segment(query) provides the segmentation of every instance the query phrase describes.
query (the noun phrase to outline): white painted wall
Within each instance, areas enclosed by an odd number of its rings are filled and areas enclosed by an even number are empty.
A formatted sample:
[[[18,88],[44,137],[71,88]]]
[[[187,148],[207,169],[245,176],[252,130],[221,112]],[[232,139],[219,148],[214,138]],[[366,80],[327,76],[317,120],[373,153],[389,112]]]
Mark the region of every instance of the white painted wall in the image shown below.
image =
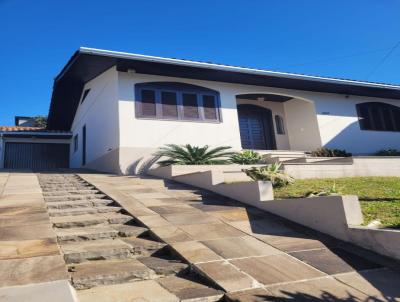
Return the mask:
[[[284,103],[284,107],[287,121],[288,121],[288,135],[290,148],[291,150],[306,151],[311,151],[319,148],[322,146],[318,123],[314,105],[312,102],[298,99],[292,99]]]
[[[395,148],[400,149],[400,133],[361,131],[358,124],[355,105],[359,102],[371,101],[386,102],[400,106],[400,101],[372,98],[351,96],[347,98],[343,95],[274,88],[245,85],[160,76],[118,72],[118,85],[120,140],[120,163],[123,173],[130,164],[136,170],[137,162],[132,165],[134,161],[146,160],[158,147],[168,143],[203,145],[207,144],[213,146],[228,145],[237,150],[241,149],[239,127],[236,108],[237,104],[236,95],[250,93],[255,94],[260,93],[286,95],[297,99],[283,104],[265,102],[262,106],[272,109],[273,113],[283,114],[286,128],[288,134],[283,136],[276,135],[277,147],[281,149],[303,150],[307,151],[315,149],[321,146],[344,149],[355,154],[371,153],[383,148]],[[202,86],[219,91],[221,100],[222,123],[215,123],[153,120],[149,119],[135,119],[135,102],[134,87],[136,83],[164,81],[180,82]]]
[[[394,100],[353,96],[347,98],[343,95],[327,94],[315,94],[314,98],[316,110],[318,115],[318,121],[323,145],[332,148],[345,149],[350,152],[361,155],[370,154],[382,149],[394,148],[395,149],[400,149],[400,132],[391,132],[377,131],[361,130],[358,121],[356,108],[356,104],[366,102],[382,102],[398,106],[400,106],[400,100]]]
[[[70,157],[70,164],[72,168],[81,167],[82,157],[82,127],[86,124],[86,135],[87,139],[86,150],[86,167],[92,168],[105,171],[116,172],[107,156],[110,153],[118,149],[119,144],[118,101],[118,92],[117,73],[114,67],[113,67],[87,83],[83,90],[90,88],[90,91],[83,103],[78,106],[71,129],[74,137],[78,133],[79,143],[78,151],[74,153],[73,144],[73,139],[71,140]]]

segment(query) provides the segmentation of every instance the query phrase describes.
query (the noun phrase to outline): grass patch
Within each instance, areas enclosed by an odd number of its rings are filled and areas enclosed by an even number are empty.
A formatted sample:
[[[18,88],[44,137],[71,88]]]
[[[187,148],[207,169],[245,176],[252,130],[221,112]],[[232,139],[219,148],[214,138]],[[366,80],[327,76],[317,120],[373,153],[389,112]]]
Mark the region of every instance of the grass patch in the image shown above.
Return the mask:
[[[284,187],[274,189],[275,198],[279,199],[304,197],[308,191],[328,191],[335,184],[337,190],[344,195],[357,195],[361,203],[365,225],[375,219],[379,219],[385,227],[389,227],[400,228],[400,177],[352,177],[348,178],[328,179],[311,179],[297,180],[294,184]]]

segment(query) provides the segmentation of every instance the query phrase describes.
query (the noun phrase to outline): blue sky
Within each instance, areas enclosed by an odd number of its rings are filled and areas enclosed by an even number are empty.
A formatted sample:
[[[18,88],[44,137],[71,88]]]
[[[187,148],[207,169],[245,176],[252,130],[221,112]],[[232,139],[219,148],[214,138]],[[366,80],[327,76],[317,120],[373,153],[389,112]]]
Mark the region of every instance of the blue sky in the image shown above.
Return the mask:
[[[152,1],[120,1],[34,0],[0,0],[0,125],[13,125],[15,115],[47,115],[52,89],[53,80],[76,49],[81,46],[152,55],[206,61],[289,72],[400,84],[400,47],[392,49],[400,40],[400,0],[338,0],[332,1],[310,0],[250,0]],[[391,50],[390,56],[382,62]]]

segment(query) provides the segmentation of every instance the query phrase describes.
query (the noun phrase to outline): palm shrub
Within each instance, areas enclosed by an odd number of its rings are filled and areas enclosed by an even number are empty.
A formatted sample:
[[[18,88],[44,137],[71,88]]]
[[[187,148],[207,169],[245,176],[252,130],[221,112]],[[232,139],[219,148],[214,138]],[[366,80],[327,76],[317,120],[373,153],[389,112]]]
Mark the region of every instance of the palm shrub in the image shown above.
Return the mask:
[[[254,167],[247,169],[241,170],[246,173],[247,176],[256,181],[271,181],[273,188],[282,187],[294,183],[294,178],[290,176],[279,168],[281,168],[281,163],[274,163],[269,165],[261,167]]]
[[[158,162],[160,166],[179,165],[205,165],[228,164],[229,162],[228,158],[234,154],[232,151],[227,151],[232,147],[226,146],[222,146],[210,149],[208,145],[202,147],[194,146],[188,144],[184,145],[168,144],[159,149],[154,155],[160,157],[165,157],[167,158]]]
[[[231,156],[230,161],[233,163],[244,165],[249,164],[256,164],[260,162],[261,161],[261,157],[260,154],[254,151],[250,150],[246,150],[239,153],[236,153]]]
[[[316,150],[311,152],[311,156],[316,157],[348,157],[352,156],[352,154],[347,152],[344,150],[334,149],[324,148],[320,148]]]

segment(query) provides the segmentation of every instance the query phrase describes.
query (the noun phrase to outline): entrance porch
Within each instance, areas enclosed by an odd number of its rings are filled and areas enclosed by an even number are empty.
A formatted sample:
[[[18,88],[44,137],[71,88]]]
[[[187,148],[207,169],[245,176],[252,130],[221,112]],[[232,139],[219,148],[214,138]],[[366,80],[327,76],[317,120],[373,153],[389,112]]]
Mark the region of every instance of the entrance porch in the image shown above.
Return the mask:
[[[242,94],[236,96],[241,142],[243,149],[249,149],[261,151],[270,150],[284,150],[311,151],[321,147],[322,145],[314,102],[289,96],[270,94]]]

